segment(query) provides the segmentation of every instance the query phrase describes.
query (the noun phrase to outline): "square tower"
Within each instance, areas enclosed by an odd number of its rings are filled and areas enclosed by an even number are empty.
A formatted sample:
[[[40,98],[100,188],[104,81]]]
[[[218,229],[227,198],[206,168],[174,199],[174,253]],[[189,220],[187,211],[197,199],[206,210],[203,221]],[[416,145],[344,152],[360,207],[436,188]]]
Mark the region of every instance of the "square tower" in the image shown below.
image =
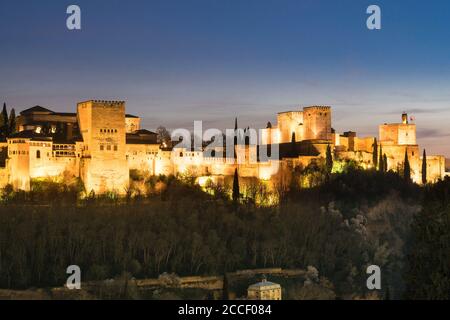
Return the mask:
[[[77,108],[77,117],[78,123],[84,144],[80,166],[80,175],[84,183],[87,192],[103,193],[113,191],[122,194],[126,193],[129,183],[129,171],[126,155],[125,101],[118,101],[90,100],[85,102],[78,103]]]
[[[305,107],[303,110],[304,140],[332,140],[331,123],[331,107],[327,106],[311,106],[309,107]]]

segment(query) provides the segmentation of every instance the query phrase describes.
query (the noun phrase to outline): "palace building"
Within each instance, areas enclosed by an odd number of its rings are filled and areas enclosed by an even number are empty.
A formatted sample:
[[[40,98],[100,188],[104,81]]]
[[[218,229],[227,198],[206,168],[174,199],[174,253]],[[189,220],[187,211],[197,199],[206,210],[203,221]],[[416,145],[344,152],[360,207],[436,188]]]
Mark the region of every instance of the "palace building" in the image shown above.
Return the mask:
[[[332,147],[334,160],[353,160],[365,168],[373,168],[373,156],[375,137],[359,137],[352,130],[338,135],[332,128],[332,109],[328,106],[310,106],[301,110],[278,113],[276,126],[268,123],[267,128],[261,130],[260,139],[256,145],[246,142],[233,144],[236,156],[220,155],[228,146],[205,146],[196,149],[184,146],[159,144],[156,133],[141,128],[140,117],[126,114],[124,101],[91,100],[78,103],[76,113],[60,113],[38,106],[22,111],[16,120],[17,132],[0,144],[0,187],[10,184],[16,190],[29,190],[32,179],[71,177],[80,179],[87,193],[93,191],[98,194],[113,191],[123,195],[130,186],[130,171],[134,170],[152,175],[173,175],[190,173],[200,177],[221,177],[233,175],[237,168],[240,176],[269,180],[282,168],[306,167],[311,162],[324,160],[328,144]],[[410,162],[412,181],[421,183],[422,157],[416,138],[416,124],[409,123],[407,114],[402,114],[402,122],[380,125],[377,154],[386,154],[388,170],[400,171],[407,153]],[[427,156],[427,181],[433,182],[445,177],[445,156]]]

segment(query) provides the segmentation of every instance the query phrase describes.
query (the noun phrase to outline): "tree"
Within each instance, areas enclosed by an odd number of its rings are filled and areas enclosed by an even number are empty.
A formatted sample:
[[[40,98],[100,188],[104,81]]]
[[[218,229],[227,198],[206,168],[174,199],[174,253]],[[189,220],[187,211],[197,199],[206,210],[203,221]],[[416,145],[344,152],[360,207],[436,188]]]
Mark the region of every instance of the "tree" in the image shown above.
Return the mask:
[[[386,154],[383,155],[383,161],[384,159],[383,164],[383,168],[384,172],[387,172],[388,170],[388,162]]]
[[[157,142],[161,144],[166,143],[166,144],[170,142],[171,140],[171,136],[169,132],[165,127],[161,126],[159,126],[156,131],[157,131]]]
[[[423,152],[422,167],[422,183],[425,184],[427,183],[427,164],[426,155],[426,151],[425,148]]]
[[[3,109],[1,114],[0,123],[0,128],[2,136],[7,137],[8,135],[8,115],[6,105],[6,103],[3,104]]]
[[[292,132],[291,143],[291,156],[294,157],[296,156],[296,139],[295,132]]]
[[[450,270],[449,266],[450,256],[450,243],[448,240],[450,237],[450,204],[449,200],[450,182],[448,178],[425,189],[425,194],[423,198],[422,211],[416,214],[412,226],[412,234],[410,247],[408,257],[408,268],[405,278],[407,282],[406,298],[413,300],[448,300],[450,297]]]
[[[239,179],[237,167],[235,170],[233,182],[232,197],[233,202],[237,203],[239,200],[240,196]]]
[[[410,181],[411,179],[411,170],[409,161],[407,152],[407,148],[405,151],[404,169],[404,180],[406,181]]]
[[[382,150],[382,146],[380,144],[380,151],[378,164],[378,168],[379,172],[385,172],[384,166],[384,162]]]
[[[9,116],[9,120],[8,127],[9,127],[8,131],[9,135],[14,134],[16,131],[16,119],[15,110],[16,109],[12,108]]]
[[[373,145],[373,165],[375,169],[377,168],[378,164],[378,147],[377,140],[375,137]]]
[[[326,153],[326,165],[327,173],[330,174],[332,170],[333,166],[333,160],[331,151],[331,147],[328,143]]]

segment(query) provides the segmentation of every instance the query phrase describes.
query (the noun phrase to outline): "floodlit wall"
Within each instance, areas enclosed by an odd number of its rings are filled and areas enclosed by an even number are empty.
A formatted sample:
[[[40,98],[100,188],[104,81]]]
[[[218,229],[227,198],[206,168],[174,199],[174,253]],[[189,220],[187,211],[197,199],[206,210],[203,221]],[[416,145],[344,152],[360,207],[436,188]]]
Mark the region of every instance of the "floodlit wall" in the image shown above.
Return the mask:
[[[84,157],[90,159],[81,163],[90,167],[82,169],[85,174],[82,176],[85,187],[88,193],[92,190],[96,193],[104,193],[110,191],[114,191],[120,194],[124,194],[129,186],[129,170],[126,155],[125,139],[126,135],[125,122],[125,103],[120,101],[100,101],[96,100],[78,103],[79,123],[85,146]]]

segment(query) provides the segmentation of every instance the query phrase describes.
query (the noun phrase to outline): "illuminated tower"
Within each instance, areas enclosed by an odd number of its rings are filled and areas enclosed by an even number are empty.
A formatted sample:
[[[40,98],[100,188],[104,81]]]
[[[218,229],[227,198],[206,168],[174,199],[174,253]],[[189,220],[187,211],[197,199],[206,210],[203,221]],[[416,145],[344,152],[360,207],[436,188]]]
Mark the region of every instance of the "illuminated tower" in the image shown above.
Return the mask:
[[[126,151],[125,102],[121,101],[104,101],[93,100],[79,103],[77,107],[79,128],[84,142],[84,147],[80,164],[80,175],[84,183],[87,192],[104,193],[109,191],[113,191],[121,194],[125,193],[129,185],[129,171],[126,156]]]

